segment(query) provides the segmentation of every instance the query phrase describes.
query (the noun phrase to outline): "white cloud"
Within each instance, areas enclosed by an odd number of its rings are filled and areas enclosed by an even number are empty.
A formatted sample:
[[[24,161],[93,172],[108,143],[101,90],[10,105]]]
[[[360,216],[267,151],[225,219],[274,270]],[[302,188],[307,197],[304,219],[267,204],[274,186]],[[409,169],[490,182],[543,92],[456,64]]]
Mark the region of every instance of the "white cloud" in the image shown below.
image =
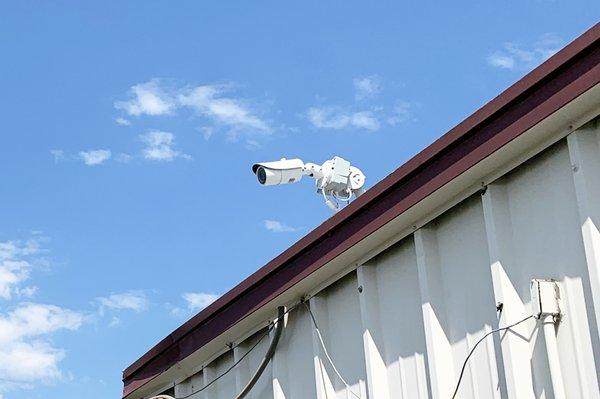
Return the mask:
[[[115,119],[115,121],[118,125],[125,126],[130,126],[131,124],[131,122],[129,120],[122,117],[119,117]]]
[[[51,333],[61,329],[75,330],[79,328],[83,321],[83,315],[77,312],[66,309],[53,305],[30,303],[23,303],[5,315],[0,315],[0,343],[6,343]]]
[[[297,230],[297,228],[292,227],[285,224],[279,221],[273,220],[264,220],[263,223],[264,227],[268,230],[275,233],[290,232],[298,231]]]
[[[241,135],[269,134],[273,131],[269,123],[258,115],[253,109],[249,101],[231,95],[231,85],[203,85],[191,87],[175,88],[163,88],[159,80],[155,79],[148,82],[133,86],[130,90],[131,98],[127,101],[119,101],[115,103],[115,108],[125,111],[129,115],[135,116],[148,115],[152,116],[173,114],[178,109],[189,110],[209,120],[209,125],[201,128],[204,132],[206,140],[217,130],[224,129],[229,139],[235,141]]]
[[[62,330],[74,331],[80,328],[86,317],[81,313],[50,304],[23,302],[0,308],[0,397],[7,392],[18,389],[32,389],[35,383],[49,383],[66,378],[60,367],[60,362],[65,356],[65,350],[52,345],[53,334]],[[48,263],[42,256],[46,251],[41,245],[45,238],[37,231],[34,238],[26,241],[15,240],[0,242],[0,298],[8,300],[16,298],[32,297],[38,291],[36,286],[22,286],[23,282],[29,279],[32,268]]]
[[[505,54],[497,51],[492,54],[488,57],[488,63],[495,67],[507,69],[514,69],[515,65],[515,61],[514,57]]]
[[[78,330],[82,324],[84,319],[82,314],[71,310],[52,305],[31,303],[22,303],[7,313],[0,315],[0,382],[4,388],[18,386],[35,382],[50,382],[54,380],[61,379],[63,375],[59,367],[59,363],[65,355],[64,350],[52,346],[50,340],[52,334],[60,330]]]
[[[219,298],[219,295],[201,292],[190,292],[182,294],[182,298],[187,302],[187,306],[190,311],[198,311],[206,307]]]
[[[373,112],[369,111],[363,111],[361,112],[356,112],[351,115],[351,125],[357,128],[361,128],[372,131],[378,130],[380,126],[378,119],[375,116]]]
[[[354,78],[353,82],[355,90],[355,96],[356,100],[361,100],[373,97],[380,92],[381,88],[380,78],[376,76],[366,76],[368,77]]]
[[[100,305],[100,312],[103,313],[105,309],[122,310],[130,310],[140,313],[148,308],[148,300],[144,292],[138,291],[129,291],[122,293],[114,293],[105,297],[98,297],[97,300]]]
[[[369,106],[370,110],[356,110],[360,105],[361,100],[373,97],[381,91],[380,77],[374,76],[355,78],[353,81],[355,92],[355,103],[350,106],[315,106],[308,109],[306,113],[306,117],[312,126],[319,129],[340,130],[365,130],[373,132],[379,130],[385,122],[389,126],[394,126],[404,122],[415,120],[412,110],[414,104],[406,101],[397,101],[395,106],[391,108],[380,105]]]
[[[64,160],[65,158],[64,150],[56,149],[52,149],[54,150],[50,150],[50,154],[51,153],[53,157],[55,162],[58,162]]]
[[[226,126],[238,130],[250,130],[255,132],[266,133],[271,131],[269,124],[254,114],[242,100],[225,96],[225,86],[205,85],[182,91],[178,97],[181,106],[188,107],[213,120],[216,124]]]
[[[27,256],[39,254],[42,250],[40,244],[40,239],[31,239],[24,242],[18,240],[14,240],[2,242],[0,242],[0,260],[5,260],[9,259],[13,260],[17,258]]]
[[[134,116],[149,115],[154,116],[171,114],[175,110],[176,106],[174,99],[161,88],[159,80],[155,79],[148,82],[135,85],[129,90],[130,99],[126,101],[117,101],[114,105],[116,109],[122,110],[129,115]]]
[[[215,129],[212,127],[207,126],[209,127],[203,127],[199,128],[202,134],[204,139],[208,141],[212,136],[215,132]]]
[[[100,150],[80,151],[79,154],[80,159],[82,159],[86,165],[90,166],[94,166],[99,165],[111,158],[111,151],[102,149]]]
[[[395,126],[401,123],[409,121],[413,119],[412,104],[408,102],[403,101],[396,104],[393,108],[391,113],[387,119],[387,123],[392,126]]]
[[[338,130],[351,128],[375,131],[380,128],[380,123],[375,114],[371,111],[348,112],[338,109],[329,107],[323,108],[311,107],[307,112],[308,119],[313,126],[317,128]]]
[[[29,297],[35,294],[35,289],[31,287],[20,288],[21,283],[29,279],[31,270],[33,266],[32,264],[35,260],[33,257],[40,254],[42,251],[39,240],[32,239],[25,242],[17,241],[12,241],[0,242],[0,298],[7,300],[12,299],[13,295]]]
[[[146,145],[142,152],[145,159],[157,161],[171,161],[178,157],[182,157],[186,159],[192,159],[188,154],[182,154],[174,149],[174,142],[175,136],[173,133],[160,131],[151,131],[140,136],[140,138]]]
[[[491,66],[503,69],[514,70],[525,70],[532,69],[550,57],[558,51],[562,45],[562,40],[554,34],[545,34],[540,37],[531,47],[524,47],[518,43],[510,42],[505,43],[502,49],[494,52],[488,56],[487,61]]]
[[[0,349],[0,379],[7,380],[14,382],[32,382],[36,380],[48,381],[56,379],[60,379],[62,375],[57,364],[64,358],[64,351],[60,349],[54,348],[46,342],[35,341],[29,342],[21,342],[17,341],[6,346]]]
[[[27,286],[22,288],[18,287],[15,288],[15,292],[17,296],[25,298],[32,298],[36,295],[38,291],[38,287],[36,286]]]
[[[119,317],[115,316],[114,315],[111,319],[111,321],[109,323],[109,327],[115,327],[121,324],[121,319]]]
[[[0,298],[7,300],[11,299],[17,285],[29,278],[29,275],[31,266],[29,262],[23,261],[4,260],[0,262]]]
[[[245,146],[247,149],[254,150],[261,148],[262,146],[257,140],[251,139],[247,139],[245,143]]]

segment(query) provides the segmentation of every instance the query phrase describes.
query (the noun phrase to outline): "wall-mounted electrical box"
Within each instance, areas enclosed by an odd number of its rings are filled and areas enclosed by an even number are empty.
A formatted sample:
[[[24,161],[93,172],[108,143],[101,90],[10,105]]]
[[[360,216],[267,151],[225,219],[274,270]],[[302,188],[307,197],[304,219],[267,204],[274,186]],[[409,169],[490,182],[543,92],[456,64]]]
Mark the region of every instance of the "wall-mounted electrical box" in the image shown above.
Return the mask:
[[[542,316],[551,315],[557,317],[559,317],[561,313],[560,302],[560,292],[558,284],[555,280],[549,279],[532,279],[530,285],[532,304],[532,312],[535,318],[539,320]]]

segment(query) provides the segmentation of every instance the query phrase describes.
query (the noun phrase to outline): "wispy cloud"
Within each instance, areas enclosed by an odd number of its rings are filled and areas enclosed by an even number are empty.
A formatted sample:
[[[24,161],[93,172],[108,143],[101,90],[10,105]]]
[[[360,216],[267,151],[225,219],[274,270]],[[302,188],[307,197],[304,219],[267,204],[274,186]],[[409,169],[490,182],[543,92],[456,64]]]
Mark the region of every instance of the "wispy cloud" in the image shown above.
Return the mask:
[[[166,132],[155,130],[137,136],[144,145],[139,154],[119,153],[113,157],[112,151],[108,149],[90,150],[68,155],[61,150],[60,154],[55,156],[60,156],[60,159],[77,160],[81,161],[88,166],[95,166],[100,165],[113,158],[118,162],[122,164],[128,163],[136,158],[142,158],[151,161],[171,161],[177,158],[182,158],[188,160],[192,160],[191,156],[176,150],[175,141],[175,135],[170,132]]]
[[[168,304],[167,306],[170,310],[171,315],[177,317],[189,317],[190,314],[197,312],[203,309],[212,303],[221,296],[216,294],[211,293],[201,292],[187,292],[180,295],[185,302],[185,306],[175,306]]]
[[[145,293],[141,291],[127,291],[129,292],[117,293],[113,293],[104,297],[98,297],[96,299],[100,306],[100,313],[104,313],[106,309],[119,310],[129,310],[137,312],[142,312],[148,308],[149,302]]]
[[[291,232],[297,231],[298,229],[287,225],[279,221],[275,220],[264,220],[263,223],[264,228],[268,230],[269,231],[276,233]]]
[[[50,152],[54,159],[55,163],[57,163],[65,159],[65,155],[64,150],[58,149],[51,149]]]
[[[80,159],[88,166],[94,166],[99,165],[111,158],[111,150],[101,149],[100,150],[80,151],[79,154]]]
[[[24,261],[3,260],[0,264],[0,298],[5,299],[10,299],[15,292],[15,287],[22,282],[28,279],[31,266],[28,262]]]
[[[115,327],[121,324],[121,319],[119,317],[115,316],[113,316],[110,321],[108,325],[110,327]]]
[[[488,56],[488,62],[491,66],[499,68],[508,69],[513,70],[516,62],[514,57],[503,52],[497,51]]]
[[[362,77],[358,77],[353,80],[355,93],[354,102],[343,106],[335,105],[321,105],[308,108],[304,116],[313,128],[327,130],[360,130],[374,132],[379,130],[386,125],[393,126],[415,120],[413,113],[413,103],[406,101],[396,100],[395,105],[391,106],[380,104],[373,104],[373,99],[382,91],[381,78],[376,75]],[[372,100],[367,103],[362,100]],[[365,104],[371,104],[367,108]]]
[[[268,123],[252,112],[247,103],[242,100],[226,96],[228,86],[204,85],[181,91],[178,97],[179,102],[182,106],[191,108],[200,114],[210,119],[218,125],[224,126],[234,130],[229,132],[235,134],[242,132],[267,133],[271,133],[271,128]]]
[[[115,120],[115,121],[118,125],[125,126],[130,126],[131,124],[131,123],[128,119],[121,117],[117,117]]]
[[[374,76],[361,77],[355,78],[353,81],[355,92],[355,96],[356,100],[361,100],[373,97],[380,92],[381,88],[381,80],[378,76],[372,75]]]
[[[259,115],[255,108],[252,101],[233,95],[233,85],[208,85],[173,87],[166,87],[159,79],[154,79],[148,82],[135,85],[129,91],[130,100],[114,102],[115,108],[124,112],[130,116],[149,116],[172,115],[179,111],[187,111],[198,117],[203,118],[206,124],[200,128],[205,132],[204,136],[207,140],[215,132],[224,131],[229,140],[236,141],[241,136],[250,136],[270,134],[273,130],[269,122]]]
[[[198,311],[205,308],[221,296],[219,295],[209,293],[199,292],[190,292],[182,294],[182,298],[187,302],[187,308],[191,311]]]
[[[386,122],[391,126],[395,126],[402,123],[414,120],[413,103],[408,102],[404,101],[400,101],[393,107],[391,112],[388,116]]]
[[[129,154],[125,153],[121,153],[117,155],[116,159],[117,161],[122,163],[126,163],[130,162],[133,158],[133,156]]]
[[[171,114],[176,109],[176,104],[174,100],[160,85],[159,80],[154,79],[148,82],[137,84],[131,87],[129,91],[129,99],[125,101],[117,101],[114,105],[117,110],[122,110],[127,114],[131,116],[137,116],[146,115],[155,116]]]
[[[189,155],[180,153],[180,152],[174,149],[175,143],[174,144],[175,136],[173,133],[160,131],[151,131],[140,136],[141,141],[146,145],[142,152],[145,159],[156,161],[171,161],[178,157],[182,157],[188,159],[192,159]]]
[[[338,108],[328,107],[318,108],[320,107],[310,107],[307,112],[307,117],[309,121],[314,127],[322,129],[331,129],[336,130],[352,128],[357,129],[362,129],[370,131],[377,131],[380,127],[380,123],[376,115],[371,111],[348,112]]]
[[[30,274],[34,264],[38,259],[35,258],[43,251],[40,246],[40,240],[32,239],[25,242],[19,241],[10,241],[0,242],[0,299],[10,300],[15,295],[19,297],[32,297],[35,293],[36,287],[23,287],[22,284],[30,278]]]
[[[18,297],[25,298],[32,298],[36,295],[38,291],[38,287],[36,286],[27,286],[25,287],[17,287],[15,288],[15,292]]]
[[[313,127],[320,129],[327,129],[334,130],[349,129],[373,131],[379,130],[381,126],[380,121],[374,110],[350,110],[354,107],[325,106],[315,106],[308,109],[306,113],[306,117]],[[374,97],[381,90],[380,77],[374,76],[358,77],[353,80],[355,92],[355,100],[360,101],[365,99]]]
[[[510,70],[527,70],[532,69],[550,57],[558,51],[564,42],[557,36],[553,34],[545,34],[540,37],[533,45],[525,47],[518,43],[514,42],[510,42],[504,43],[502,49],[495,51],[487,57],[488,63],[493,67]]]

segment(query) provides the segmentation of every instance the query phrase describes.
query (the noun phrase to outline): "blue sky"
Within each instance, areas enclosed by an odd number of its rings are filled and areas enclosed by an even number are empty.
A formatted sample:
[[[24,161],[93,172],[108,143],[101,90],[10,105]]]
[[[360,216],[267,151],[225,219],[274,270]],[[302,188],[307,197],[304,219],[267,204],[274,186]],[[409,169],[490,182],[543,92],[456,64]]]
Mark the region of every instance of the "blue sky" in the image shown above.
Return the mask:
[[[369,187],[596,22],[600,5],[597,1],[535,1],[489,2],[321,2],[265,2],[119,1],[112,2],[18,1],[0,3],[0,107],[2,111],[0,173],[0,398],[119,398],[121,370],[202,307],[253,272],[331,215],[308,181],[288,186],[261,188],[250,171],[251,163],[289,157],[320,163],[339,154],[366,173]]]

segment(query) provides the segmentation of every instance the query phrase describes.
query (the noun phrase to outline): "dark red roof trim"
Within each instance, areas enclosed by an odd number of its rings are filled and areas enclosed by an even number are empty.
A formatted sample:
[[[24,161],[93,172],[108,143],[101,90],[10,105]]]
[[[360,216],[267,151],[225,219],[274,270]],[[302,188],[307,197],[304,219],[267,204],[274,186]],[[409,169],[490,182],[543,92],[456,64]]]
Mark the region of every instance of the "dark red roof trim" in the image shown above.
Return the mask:
[[[447,183],[600,82],[600,24],[597,24],[562,50],[458,125],[369,190],[362,196],[321,225],[173,332],[131,365],[123,373],[124,397],[179,361],[185,358],[282,293]]]

